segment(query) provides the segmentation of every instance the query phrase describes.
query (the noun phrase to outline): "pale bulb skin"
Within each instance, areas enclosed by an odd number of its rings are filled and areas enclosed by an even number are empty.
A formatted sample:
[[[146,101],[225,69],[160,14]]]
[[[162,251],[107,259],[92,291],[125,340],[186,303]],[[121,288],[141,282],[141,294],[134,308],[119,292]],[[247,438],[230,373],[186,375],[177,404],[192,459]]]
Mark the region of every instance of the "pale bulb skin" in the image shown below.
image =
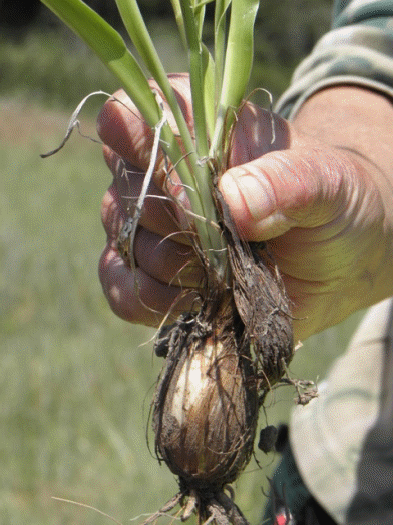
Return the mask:
[[[172,471],[190,485],[201,487],[217,486],[221,488],[224,484],[234,481],[240,471],[248,462],[252,453],[259,406],[257,392],[252,386],[250,361],[240,357],[232,338],[228,337],[222,341],[209,338],[202,344],[200,338],[188,337],[188,343],[168,355],[166,369],[162,375],[157,391],[153,419],[156,436],[156,449]]]

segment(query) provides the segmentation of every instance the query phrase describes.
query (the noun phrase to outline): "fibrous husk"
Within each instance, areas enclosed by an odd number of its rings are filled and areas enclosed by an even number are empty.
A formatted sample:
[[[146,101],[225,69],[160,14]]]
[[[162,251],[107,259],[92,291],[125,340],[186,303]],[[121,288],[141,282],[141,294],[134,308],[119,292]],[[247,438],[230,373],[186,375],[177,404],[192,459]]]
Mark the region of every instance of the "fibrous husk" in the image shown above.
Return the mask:
[[[229,210],[217,187],[216,194],[217,205],[221,210],[223,231],[228,243],[228,256],[231,270],[233,295],[237,311],[244,325],[244,338],[249,340],[256,359],[256,371],[260,381],[260,389],[269,390],[273,384],[280,380],[286,371],[286,367],[294,355],[294,348],[292,318],[290,314],[290,304],[278,268],[269,253],[265,243],[249,243],[242,240],[238,233],[231,216]]]
[[[233,325],[233,303],[229,295],[229,299],[221,297],[217,310],[213,313],[211,306],[202,310],[199,314],[184,315],[172,329],[167,344],[166,365],[159,380],[154,403],[153,422],[156,452],[187,487],[213,490],[235,480],[252,455],[259,407],[257,384],[254,378],[254,370],[248,347],[243,345]]]
[[[233,285],[233,294],[238,312],[244,324],[245,335],[251,340],[253,352],[256,357],[258,373],[260,377],[260,388],[268,389],[284,375],[286,368],[294,355],[292,320],[290,313],[289,304],[279,273],[272,259],[269,255],[265,247],[259,247],[237,243],[228,246],[232,270],[234,274]]]

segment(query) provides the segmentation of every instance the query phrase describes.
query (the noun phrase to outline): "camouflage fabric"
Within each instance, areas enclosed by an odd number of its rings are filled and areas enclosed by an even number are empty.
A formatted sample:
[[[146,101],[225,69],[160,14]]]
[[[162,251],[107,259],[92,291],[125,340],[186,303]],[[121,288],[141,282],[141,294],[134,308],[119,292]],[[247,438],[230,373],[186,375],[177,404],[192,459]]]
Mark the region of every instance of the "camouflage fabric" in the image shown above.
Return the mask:
[[[355,84],[380,91],[393,98],[393,0],[336,0],[333,11],[332,29],[319,40],[312,52],[296,69],[290,86],[278,101],[275,110],[287,118],[292,118],[305,100],[317,91],[330,85],[345,84]]]

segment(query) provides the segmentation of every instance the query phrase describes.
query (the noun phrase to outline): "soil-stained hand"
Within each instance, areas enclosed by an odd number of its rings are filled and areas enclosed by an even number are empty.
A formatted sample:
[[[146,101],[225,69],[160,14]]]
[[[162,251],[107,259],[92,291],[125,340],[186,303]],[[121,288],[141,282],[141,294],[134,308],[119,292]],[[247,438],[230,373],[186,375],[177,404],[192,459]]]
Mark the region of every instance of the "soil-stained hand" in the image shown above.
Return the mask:
[[[348,131],[352,124],[358,130],[362,118],[351,104],[353,97],[346,104],[341,93],[336,104],[334,89],[313,98],[291,124],[274,114],[274,142],[272,131],[272,114],[250,104],[243,109],[237,122],[230,161],[231,167],[221,178],[220,187],[240,232],[248,240],[267,241],[281,271],[287,291],[293,303],[295,338],[301,339],[339,322],[352,312],[376,302],[393,293],[393,200],[392,181],[386,173],[391,158],[380,165],[371,153],[375,148],[354,147]],[[130,109],[112,100],[106,103],[98,120],[98,131],[105,144],[104,157],[115,178],[102,202],[102,219],[109,239],[100,261],[100,277],[106,297],[115,313],[131,322],[156,325],[170,308],[175,313],[189,307],[195,298],[191,290],[200,283],[201,275],[187,237],[179,233],[179,224],[183,224],[181,213],[165,200],[162,189],[164,181],[163,158],[158,159],[155,177],[140,222],[134,245],[135,273],[123,262],[116,250],[116,240],[122,223],[138,194],[148,164],[153,135],[124,93],[118,91],[117,95]],[[177,93],[188,122],[192,129],[188,84],[186,75],[173,75],[171,81]],[[166,190],[188,204],[180,184],[166,185]],[[376,139],[364,131],[362,137],[366,143]],[[354,87],[367,99],[371,92]],[[384,127],[378,119],[369,125]],[[364,108],[365,101],[361,98],[359,105]],[[341,131],[345,121],[347,134]],[[337,116],[332,120],[331,113],[337,111]],[[333,96],[328,105],[324,99]]]

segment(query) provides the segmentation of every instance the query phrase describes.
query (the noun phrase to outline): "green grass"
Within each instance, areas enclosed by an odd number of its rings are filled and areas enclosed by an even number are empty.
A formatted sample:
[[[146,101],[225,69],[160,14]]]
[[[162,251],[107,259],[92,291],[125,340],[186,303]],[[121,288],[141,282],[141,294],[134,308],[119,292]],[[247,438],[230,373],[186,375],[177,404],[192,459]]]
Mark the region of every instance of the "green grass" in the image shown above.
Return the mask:
[[[61,152],[49,159],[43,160],[37,155],[57,145],[68,121],[65,114],[40,110],[40,106],[24,105],[3,101],[0,109],[9,124],[1,127],[0,166],[2,174],[0,190],[0,257],[1,271],[0,333],[0,523],[21,525],[96,524],[108,523],[107,519],[91,511],[51,500],[51,496],[67,498],[98,507],[124,523],[141,513],[154,511],[174,493],[177,485],[171,474],[150,455],[145,440],[152,389],[161,361],[152,357],[151,344],[139,347],[153,335],[151,330],[131,326],[117,319],[110,311],[102,295],[96,272],[97,262],[105,239],[99,217],[100,200],[111,179],[101,158],[99,146],[75,135]],[[297,376],[314,379],[321,375],[334,357],[344,349],[359,314],[342,326],[310,339],[296,357],[291,369]],[[257,450],[255,454],[265,469],[259,470],[254,460],[236,485],[237,501],[253,523],[258,523],[263,503],[261,489],[272,470],[274,459]],[[290,387],[277,392],[277,404],[267,409],[267,423],[284,420],[293,402],[294,392]],[[93,124],[85,122],[85,132],[94,133]],[[261,413],[261,424],[266,425],[265,416]]]
[[[20,107],[3,104],[1,110],[16,126],[8,130],[0,148],[1,189],[0,232],[1,279],[0,346],[0,463],[0,522],[23,524],[85,523],[85,511],[50,501],[51,495],[71,498],[98,506],[126,521],[136,513],[151,510],[174,490],[169,488],[171,478],[150,456],[145,443],[145,433],[152,387],[160,364],[151,358],[151,345],[143,348],[137,346],[153,336],[150,330],[130,327],[111,313],[103,297],[97,277],[97,262],[105,237],[99,219],[100,199],[111,180],[100,155],[100,147],[76,136],[61,153],[45,161],[39,158],[40,153],[57,144],[65,129],[66,117],[60,114],[41,114],[38,107]],[[102,518],[91,514],[88,523],[102,523]]]
[[[89,93],[100,89],[111,93],[120,87],[118,83],[98,58],[79,40],[64,26],[54,29],[35,27],[22,39],[16,42],[5,33],[0,35],[0,96],[11,96],[15,98],[39,103],[48,108],[74,109],[83,97]],[[149,27],[153,38],[158,42],[162,60],[168,72],[184,70],[186,66],[186,59],[182,55],[181,42],[176,38],[177,31],[173,22],[162,20],[160,24]],[[85,110],[93,114],[103,101],[99,99],[90,101]]]
[[[86,94],[97,89],[113,92],[118,86],[101,62],[66,29],[56,31],[47,29],[41,30],[37,28],[29,33],[21,41],[15,41],[7,37],[7,33],[0,35],[0,96],[7,96],[11,95],[15,98],[38,102],[48,107],[65,108],[75,107]],[[88,106],[98,108],[98,103],[94,106],[94,102]]]

